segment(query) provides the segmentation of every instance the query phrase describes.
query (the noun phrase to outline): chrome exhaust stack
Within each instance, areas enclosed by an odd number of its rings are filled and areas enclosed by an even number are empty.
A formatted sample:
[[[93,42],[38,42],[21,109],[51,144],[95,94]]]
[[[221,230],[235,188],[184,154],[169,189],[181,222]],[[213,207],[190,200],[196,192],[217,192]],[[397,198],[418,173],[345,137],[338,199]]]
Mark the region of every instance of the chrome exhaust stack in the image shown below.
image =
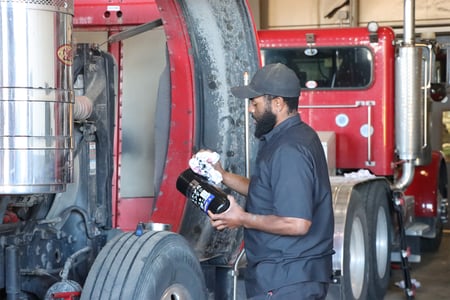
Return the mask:
[[[0,194],[17,194],[54,193],[64,191],[66,184],[72,180],[72,150],[73,146],[72,133],[73,123],[72,114],[74,98],[72,72],[72,32],[73,0],[68,0],[9,0],[0,2],[0,137]]]
[[[414,26],[415,10],[414,0],[404,0],[404,34],[403,41],[399,48],[398,55],[396,58],[396,69],[395,80],[396,84],[395,97],[395,122],[396,150],[400,160],[403,161],[403,171],[401,177],[393,184],[393,189],[400,190],[405,190],[412,181],[414,176],[415,162],[419,157],[422,146],[421,133],[422,127],[421,120],[424,113],[422,103],[421,81],[422,67],[422,49],[415,46],[415,30]]]

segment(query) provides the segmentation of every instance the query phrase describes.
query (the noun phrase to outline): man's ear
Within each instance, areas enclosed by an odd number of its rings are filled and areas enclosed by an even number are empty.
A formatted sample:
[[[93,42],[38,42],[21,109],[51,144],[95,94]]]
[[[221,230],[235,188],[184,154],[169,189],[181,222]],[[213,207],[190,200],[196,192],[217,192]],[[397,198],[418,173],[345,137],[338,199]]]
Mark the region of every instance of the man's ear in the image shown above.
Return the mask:
[[[274,108],[275,111],[280,112],[281,112],[281,109],[282,111],[284,101],[283,101],[282,97],[277,97],[272,100],[273,105],[275,105]]]

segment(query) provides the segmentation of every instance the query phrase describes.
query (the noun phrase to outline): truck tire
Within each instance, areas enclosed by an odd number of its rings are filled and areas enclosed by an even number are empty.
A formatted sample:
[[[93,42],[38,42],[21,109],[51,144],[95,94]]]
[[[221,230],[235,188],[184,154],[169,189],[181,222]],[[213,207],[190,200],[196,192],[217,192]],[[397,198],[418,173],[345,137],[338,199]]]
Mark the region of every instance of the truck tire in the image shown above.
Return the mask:
[[[363,201],[360,192],[353,190],[347,211],[344,231],[343,262],[343,276],[341,281],[343,298],[341,299],[351,300],[355,299],[360,300],[367,299],[369,282],[368,245],[368,229],[366,219],[366,213]]]
[[[369,182],[365,187],[364,198],[367,218],[369,254],[368,258],[369,266],[369,276],[368,299],[383,299],[388,287],[390,279],[390,268],[392,233],[393,229],[391,219],[390,198],[388,186],[382,182]]]
[[[116,299],[125,300],[136,299],[143,300],[148,299],[154,300],[158,299],[165,300],[170,299],[207,300],[207,292],[204,278],[199,261],[185,239],[180,235],[165,231],[150,231],[138,236],[133,233],[125,233],[119,235],[106,244],[97,257],[87,277],[80,300],[105,299],[112,300]]]

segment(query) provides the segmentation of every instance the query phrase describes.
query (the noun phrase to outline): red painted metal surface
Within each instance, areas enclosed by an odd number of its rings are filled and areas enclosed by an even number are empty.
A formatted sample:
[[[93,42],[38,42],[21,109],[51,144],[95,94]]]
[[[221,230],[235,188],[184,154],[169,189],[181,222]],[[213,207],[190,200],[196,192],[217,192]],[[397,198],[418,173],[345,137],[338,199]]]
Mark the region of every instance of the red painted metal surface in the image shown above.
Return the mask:
[[[73,22],[76,31],[103,31],[107,32],[108,37],[132,26],[137,26],[160,18],[156,4],[154,0],[110,1],[76,0],[75,5]],[[122,46],[122,42],[117,42],[108,44],[108,51],[114,57],[118,71],[117,111],[116,120],[113,158],[115,167],[112,182],[112,226],[127,230],[133,230],[136,225],[139,221],[148,221],[150,217],[154,198],[149,198],[129,199],[119,198],[120,167],[121,163],[122,133],[121,119],[122,97],[122,63],[123,59]],[[131,203],[135,203],[141,210],[130,209]]]
[[[121,114],[119,112],[116,116],[114,132],[113,158],[114,166],[112,181],[112,227],[119,227],[117,223],[118,209],[118,203],[120,203],[118,200],[119,194],[118,190],[119,184],[120,156],[121,150],[121,128],[122,130],[121,121]],[[122,69],[122,59],[121,55],[122,43],[114,43],[108,46],[108,50],[115,59],[117,66],[119,74]],[[121,83],[122,81],[119,77],[119,88],[117,96],[118,105],[117,112],[121,111],[122,103]]]
[[[161,190],[156,201],[156,208],[152,217],[152,221],[172,224],[173,231],[178,231],[182,221],[185,207],[186,198],[177,191],[175,187],[178,176],[187,166],[188,160],[192,157],[193,137],[195,115],[194,114],[194,68],[192,58],[190,54],[191,45],[186,25],[182,16],[182,12],[176,1],[169,1],[161,0],[156,2],[160,9],[160,14],[164,24],[164,29],[166,34],[170,63],[172,108],[171,114],[170,139],[164,174],[164,179],[161,186]]]
[[[275,30],[258,31],[261,48],[290,48],[307,47],[306,34],[314,33],[315,37],[314,47],[340,46],[344,47],[353,46],[365,46],[372,52],[374,59],[373,81],[367,88],[340,90],[335,89],[325,90],[303,89],[300,98],[300,106],[299,110],[303,119],[318,131],[332,131],[336,133],[336,167],[344,169],[368,169],[377,175],[384,176],[393,174],[392,164],[394,159],[394,63],[395,49],[393,45],[394,33],[390,28],[380,28],[378,32],[378,43],[370,43],[367,28],[341,28],[339,29],[288,30],[279,31]],[[360,133],[362,126],[368,123],[369,112],[367,103],[372,103],[370,115],[373,130],[370,155],[372,164],[367,164],[368,158],[368,140]],[[349,122],[347,126],[341,127],[336,124],[336,117],[342,113],[348,116]],[[301,106],[322,106],[322,108],[306,108]],[[323,108],[323,106],[333,106],[336,108]],[[363,104],[358,106],[358,102]]]
[[[74,16],[73,20],[75,28],[85,28],[90,31],[95,26],[97,29],[102,28],[106,30],[119,30],[125,26],[134,26],[143,24],[159,18],[159,13],[154,0],[122,0],[124,1],[116,0],[102,0],[98,1],[92,0],[75,0]]]
[[[438,188],[440,176],[440,165],[444,158],[442,153],[433,150],[432,157],[432,162],[425,166],[416,167],[412,184],[406,189],[405,194],[408,195],[414,195],[415,203],[415,217],[436,217],[438,212]]]
[[[120,198],[119,191],[122,140],[121,125],[122,91],[122,42],[108,44],[108,50],[115,58],[118,70],[118,110],[115,129],[114,152],[115,171],[113,176],[112,199],[113,226],[126,230],[133,230],[138,222],[159,222],[171,224],[173,231],[178,231],[184,212],[186,198],[175,189],[176,178],[187,165],[187,162],[192,155],[194,112],[193,70],[191,57],[189,53],[190,45],[189,37],[183,19],[181,10],[175,1],[136,0],[132,1],[108,1],[76,0],[75,7],[74,26],[76,30],[85,31],[108,31],[108,36],[126,29],[131,26],[136,26],[162,18],[170,57],[172,94],[172,104],[170,134],[170,139],[164,177],[160,193],[156,200],[152,198]],[[155,206],[155,210],[152,217],[152,211]]]
[[[117,218],[115,218],[117,223],[117,227],[125,231],[132,231],[136,229],[136,225],[140,222],[148,222],[153,208],[154,202],[154,198],[141,197],[143,198],[119,198],[117,205],[117,213],[116,211]]]
[[[72,300],[79,299],[80,295],[81,297],[81,292],[77,291],[73,291],[75,292],[61,292],[53,293],[51,298],[57,300],[55,299]]]

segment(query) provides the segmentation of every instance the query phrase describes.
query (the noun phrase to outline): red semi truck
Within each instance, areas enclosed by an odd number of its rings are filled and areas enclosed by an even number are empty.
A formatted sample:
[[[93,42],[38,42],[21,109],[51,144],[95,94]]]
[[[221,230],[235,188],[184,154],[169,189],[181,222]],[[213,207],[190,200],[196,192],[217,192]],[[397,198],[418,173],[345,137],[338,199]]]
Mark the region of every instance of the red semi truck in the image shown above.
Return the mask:
[[[0,206],[2,214],[0,264],[0,298],[13,299],[160,299],[224,299],[231,297],[230,262],[238,255],[242,240],[242,230],[214,231],[207,216],[176,190],[177,176],[186,169],[195,149],[210,148],[220,153],[225,167],[245,175],[245,110],[240,99],[231,99],[229,88],[242,83],[242,69],[254,74],[260,63],[253,22],[245,1],[53,1],[1,1],[0,6],[0,89],[1,93],[0,110]],[[93,43],[86,44],[84,35],[101,36]],[[161,38],[156,42],[139,40],[153,34]],[[149,58],[155,64],[155,68],[148,67]],[[143,51],[136,55],[135,48]]]
[[[0,114],[0,211],[4,216],[1,224],[0,293],[6,299],[240,299],[237,281],[239,270],[245,267],[241,230],[214,231],[207,216],[175,189],[177,177],[188,165],[188,160],[197,149],[208,148],[216,150],[227,170],[244,175],[251,174],[256,146],[245,105],[230,94],[230,87],[244,83],[244,71],[253,75],[262,62],[268,62],[272,51],[294,50],[305,47],[307,58],[298,65],[314,71],[297,70],[305,85],[299,109],[303,118],[321,132],[329,159],[336,219],[334,279],[329,298],[356,299],[376,299],[386,291],[391,253],[402,253],[401,240],[392,232],[405,228],[410,242],[423,237],[439,242],[440,227],[446,216],[447,178],[442,158],[437,152],[428,159],[408,155],[394,144],[394,124],[405,116],[394,117],[394,98],[396,49],[392,32],[385,27],[371,33],[366,29],[328,30],[324,41],[320,30],[292,34],[290,44],[264,44],[275,37],[260,33],[261,57],[254,24],[246,1],[169,0],[165,1],[31,1],[0,1],[0,33]],[[343,77],[331,76],[348,62],[361,72],[349,73],[355,81],[345,83]],[[397,224],[394,210],[401,201],[405,202],[403,218],[416,226]],[[375,177],[348,178],[342,174],[359,169],[369,170]],[[407,66],[418,69],[423,65],[410,59],[400,66],[402,76],[408,74]],[[422,179],[430,189],[429,193],[415,193],[414,186]],[[420,105],[405,109],[406,117],[419,115]],[[407,56],[414,56],[417,47],[407,40]],[[400,125],[410,132],[426,132],[413,127],[411,122]],[[430,89],[425,88],[414,93],[424,96]],[[422,115],[413,120],[426,125]],[[438,84],[434,72],[427,78]],[[244,205],[245,199],[236,194],[238,201]],[[427,47],[430,58],[433,47]]]
[[[430,136],[431,119],[430,114],[432,102],[446,100],[446,79],[447,53],[435,40],[417,38],[414,32],[414,3],[405,0],[405,18],[403,39],[397,39],[392,28],[380,27],[373,21],[365,28],[334,28],[278,30],[263,30],[258,32],[263,64],[282,62],[295,70],[302,83],[299,110],[303,120],[319,131],[328,157],[333,193],[336,226],[334,244],[336,252],[333,262],[336,281],[342,282],[340,294],[345,299],[383,299],[389,282],[391,262],[402,261],[406,269],[409,261],[419,262],[421,250],[437,250],[441,240],[443,225],[447,220],[447,169],[444,155],[440,151],[431,149]],[[414,292],[406,290],[408,296]],[[397,219],[400,209],[401,219]]]

